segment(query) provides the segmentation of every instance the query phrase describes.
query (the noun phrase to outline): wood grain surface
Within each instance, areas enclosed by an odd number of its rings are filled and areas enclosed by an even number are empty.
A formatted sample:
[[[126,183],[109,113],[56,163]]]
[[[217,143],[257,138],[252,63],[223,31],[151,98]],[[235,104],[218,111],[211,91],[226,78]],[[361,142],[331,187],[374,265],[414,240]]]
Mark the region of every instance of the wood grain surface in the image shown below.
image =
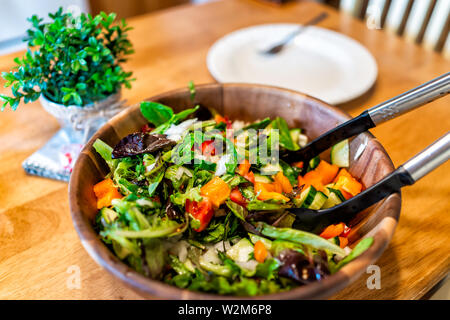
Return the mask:
[[[427,51],[413,43],[379,30],[368,30],[364,23],[344,14],[315,3],[291,3],[278,8],[253,0],[225,0],[198,6],[187,5],[130,19],[130,23],[135,29],[129,34],[137,52],[125,67],[133,71],[137,80],[131,90],[124,91],[124,95],[131,104],[158,93],[185,86],[190,79],[198,83],[213,82],[205,63],[208,49],[218,38],[234,30],[256,24],[280,22],[303,22],[325,9],[331,16],[320,26],[346,34],[365,45],[374,56],[379,66],[379,74],[376,85],[364,96],[342,106],[343,110],[355,116],[363,110],[450,70],[450,62],[435,52]],[[67,184],[42,178],[27,176],[21,167],[22,161],[39,148],[58,130],[58,123],[36,103],[21,106],[17,112],[7,110],[0,115],[0,230],[0,299],[139,299],[138,295],[108,274],[91,259],[83,248],[72,225],[68,205]],[[419,299],[448,273],[450,265],[450,200],[450,162],[445,164],[413,186],[404,189],[400,221],[392,242],[377,263],[381,270],[381,289],[370,290],[365,286],[369,274],[361,276],[354,284],[333,297],[338,299]],[[388,152],[396,165],[401,164],[449,130],[450,126],[449,98],[447,97],[371,130]],[[17,55],[0,56],[0,71],[9,70],[13,65],[12,58]],[[71,286],[72,276],[79,272],[81,279],[81,289]]]

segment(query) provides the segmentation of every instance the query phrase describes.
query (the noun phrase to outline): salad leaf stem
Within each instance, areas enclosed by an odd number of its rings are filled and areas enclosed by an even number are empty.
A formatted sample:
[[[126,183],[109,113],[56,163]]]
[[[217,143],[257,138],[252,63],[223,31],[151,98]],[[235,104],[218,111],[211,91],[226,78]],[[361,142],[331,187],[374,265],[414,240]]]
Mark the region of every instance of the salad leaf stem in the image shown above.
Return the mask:
[[[317,235],[307,232],[299,230],[288,228],[278,228],[262,222],[257,222],[257,228],[261,229],[261,233],[265,236],[272,238],[290,241],[313,247],[313,248],[318,249],[326,250],[334,254],[344,257],[348,254],[341,248],[325,239]]]

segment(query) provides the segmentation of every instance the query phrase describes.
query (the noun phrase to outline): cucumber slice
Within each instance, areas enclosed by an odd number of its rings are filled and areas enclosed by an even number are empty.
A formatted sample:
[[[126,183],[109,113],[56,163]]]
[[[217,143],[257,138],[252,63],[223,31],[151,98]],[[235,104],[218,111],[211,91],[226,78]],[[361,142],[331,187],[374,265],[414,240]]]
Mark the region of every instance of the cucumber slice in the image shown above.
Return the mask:
[[[317,156],[315,157],[314,158],[310,160],[308,168],[307,172],[308,171],[310,171],[314,169],[318,166],[320,162],[320,158]]]
[[[317,190],[312,186],[310,186],[303,191],[302,191],[299,198],[294,198],[294,203],[297,207],[301,207],[308,208],[309,206],[314,200]]]
[[[342,202],[336,194],[337,193],[330,192],[330,194],[328,198],[324,204],[323,204],[322,208],[325,209],[333,207],[341,203],[343,203]]]
[[[317,210],[321,208],[327,200],[328,199],[326,195],[322,192],[318,191],[320,192],[317,192],[314,198],[314,199],[308,208],[310,209]]]
[[[269,176],[257,174],[254,174],[255,182],[267,183],[271,183],[273,182],[272,180]]]
[[[349,144],[348,139],[346,139],[333,146],[331,150],[331,163],[336,165],[340,167],[349,167]]]
[[[115,221],[118,217],[118,216],[117,212],[109,208],[105,207],[103,208],[102,208],[100,212],[103,218],[107,224],[110,224]]]
[[[326,189],[332,188],[335,189],[335,183],[331,183],[326,185],[325,186]]]
[[[328,184],[330,185],[325,185],[324,190],[323,188],[323,192],[328,198],[329,196],[331,191],[329,191],[331,190],[329,189],[334,187],[334,184]]]
[[[254,247],[252,243],[248,239],[244,238],[240,240],[229,249],[226,252],[228,257],[235,261],[236,262],[245,262],[249,260],[249,255],[254,251]]]
[[[328,188],[332,194],[333,193],[336,194],[336,195],[341,202],[342,202],[346,201],[345,197],[343,195],[340,190],[339,190],[332,188]]]

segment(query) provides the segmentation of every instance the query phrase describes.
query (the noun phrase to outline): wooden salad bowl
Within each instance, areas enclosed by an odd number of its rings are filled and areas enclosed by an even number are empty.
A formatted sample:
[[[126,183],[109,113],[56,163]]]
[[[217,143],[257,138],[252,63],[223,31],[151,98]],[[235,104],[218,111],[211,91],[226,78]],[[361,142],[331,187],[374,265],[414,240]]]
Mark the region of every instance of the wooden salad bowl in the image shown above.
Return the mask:
[[[113,147],[122,138],[129,134],[140,130],[147,121],[141,114],[138,104],[128,108],[108,121],[90,140],[83,149],[76,163],[70,180],[69,191],[70,208],[74,225],[85,248],[95,261],[140,294],[147,298],[156,297],[174,299],[224,299],[237,297],[194,292],[168,285],[160,281],[153,280],[138,273],[117,258],[100,239],[92,226],[97,210],[93,186],[105,177],[108,171],[107,165],[91,146],[98,137]],[[195,102],[215,109],[221,114],[233,119],[253,121],[267,117],[283,117],[291,127],[303,128],[311,140],[324,132],[349,119],[349,115],[317,99],[294,91],[267,86],[244,84],[210,84],[197,86]],[[329,297],[353,282],[372,264],[380,257],[391,239],[398,221],[401,207],[401,197],[398,193],[392,195],[358,215],[351,223],[353,228],[349,236],[351,248],[363,237],[374,237],[374,243],[366,252],[334,274],[320,281],[284,292],[254,297],[242,297],[246,299],[313,299]],[[354,138],[350,144],[350,173],[368,187],[372,185],[394,170],[393,163],[380,143],[368,132]],[[193,106],[188,89],[179,89],[147,99],[159,102],[171,107],[177,112]]]

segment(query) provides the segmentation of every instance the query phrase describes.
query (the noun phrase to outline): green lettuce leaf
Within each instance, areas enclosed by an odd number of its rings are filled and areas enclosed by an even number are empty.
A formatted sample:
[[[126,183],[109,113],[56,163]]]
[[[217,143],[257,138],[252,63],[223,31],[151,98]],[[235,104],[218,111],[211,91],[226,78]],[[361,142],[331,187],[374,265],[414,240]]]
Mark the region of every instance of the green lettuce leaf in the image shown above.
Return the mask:
[[[316,249],[326,250],[331,253],[344,257],[346,256],[346,252],[340,247],[317,235],[307,232],[299,230],[288,228],[277,228],[262,222],[258,222],[257,227],[263,235],[271,238],[290,241],[301,244],[309,246]]]
[[[172,117],[171,122],[176,124],[180,122],[186,118],[190,115],[196,112],[200,107],[199,105],[198,105],[193,108],[187,109],[186,109],[176,114]]]
[[[254,199],[248,203],[247,208],[250,211],[267,211],[278,210],[283,209],[289,207],[279,201],[273,200],[262,201],[260,200]]]
[[[171,202],[181,207],[184,207],[186,199],[187,200],[188,199],[192,201],[196,201],[198,202],[202,200],[203,199],[200,193],[200,187],[195,187],[188,189],[185,193],[177,192],[174,193],[170,196]]]
[[[266,118],[258,122],[255,122],[251,124],[244,127],[243,130],[253,129],[257,130],[266,128],[271,122],[270,118]]]
[[[356,258],[368,249],[370,248],[373,243],[374,239],[371,237],[367,238],[365,238],[360,241],[353,249],[350,254],[343,259],[333,268],[332,269],[332,273],[336,272],[337,271],[350,262]]]
[[[244,221],[247,215],[247,212],[245,208],[234,202],[229,199],[227,199],[225,203],[234,215],[238,218]]]
[[[173,110],[169,107],[159,103],[155,102],[149,102],[145,101],[141,102],[140,109],[142,114],[148,121],[156,126],[160,126],[171,119],[173,115]]]
[[[305,254],[302,245],[293,242],[282,240],[277,239],[272,242],[272,246],[270,250],[273,256],[277,256],[283,251],[286,249],[291,249],[300,252],[300,253]]]
[[[179,274],[191,274],[192,272],[188,270],[184,264],[175,256],[171,254],[168,255],[169,265]]]
[[[157,238],[166,237],[171,235],[175,233],[175,232],[184,225],[178,223],[173,220],[169,220],[166,216],[164,220],[158,217],[160,223],[151,225],[149,228],[138,231],[130,230],[124,230],[120,229],[110,230],[115,235],[127,238]]]
[[[148,271],[148,276],[154,279],[158,279],[161,277],[165,264],[167,254],[163,242],[159,239],[147,239],[144,241],[145,253],[145,261],[147,265]]]
[[[100,139],[96,139],[96,140],[93,144],[93,146],[97,153],[101,154],[100,155],[105,161],[111,170],[114,170],[118,160],[116,159],[112,159],[112,154],[113,148],[111,147]]]
[[[278,269],[281,265],[279,261],[277,259],[271,258],[272,259],[267,259],[264,262],[257,265],[255,276],[263,278],[269,280],[275,279],[277,276],[277,271]]]
[[[279,131],[279,142],[281,146],[289,150],[294,151],[299,149],[299,147],[292,139],[287,123],[283,118],[279,117],[276,117],[271,123],[272,128],[274,129],[278,129]]]
[[[283,171],[283,173],[288,179],[293,186],[297,185],[298,181],[297,182],[298,176],[298,171],[296,170],[284,161],[280,159],[279,162],[280,165]]]
[[[168,168],[165,172],[165,178],[171,181],[173,186],[175,190],[180,191],[181,186],[182,187],[186,187],[188,183],[193,176],[193,171],[183,166],[177,165],[173,165]]]

